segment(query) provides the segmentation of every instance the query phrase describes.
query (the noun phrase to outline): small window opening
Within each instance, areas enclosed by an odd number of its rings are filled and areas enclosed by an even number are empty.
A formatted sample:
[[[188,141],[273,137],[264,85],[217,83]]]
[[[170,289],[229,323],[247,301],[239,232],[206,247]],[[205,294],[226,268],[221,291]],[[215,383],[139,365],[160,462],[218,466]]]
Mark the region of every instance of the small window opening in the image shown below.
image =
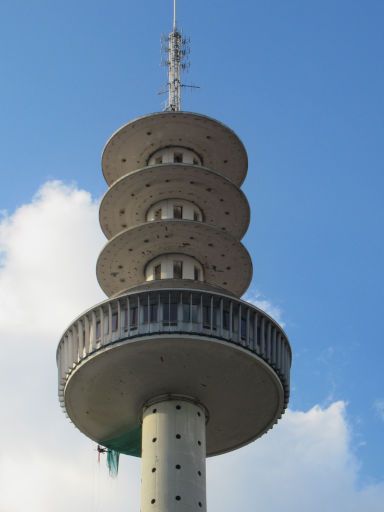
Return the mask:
[[[162,164],[163,162],[163,157],[161,156],[159,156],[155,158],[155,164]]]
[[[118,315],[117,313],[113,313],[112,318],[112,332],[116,332],[118,329]]]
[[[194,210],[194,221],[198,221],[202,220],[200,219],[200,215],[198,211],[196,210]]]
[[[173,215],[174,219],[182,219],[183,217],[183,207],[181,206],[174,206],[173,209]]]
[[[181,261],[174,261],[173,264],[173,278],[176,279],[182,279],[183,277],[183,262]]]
[[[131,329],[135,329],[137,328],[138,312],[138,308],[136,307],[131,307],[130,310],[130,325]]]
[[[154,279],[156,280],[160,280],[161,278],[161,264],[154,266]]]
[[[188,303],[183,303],[182,307],[183,317],[183,322],[185,323],[189,323],[190,321],[190,304]]]
[[[175,151],[174,156],[174,163],[183,163],[183,153],[176,153]]]
[[[158,304],[151,304],[150,307],[150,322],[153,323],[158,321]]]
[[[203,305],[203,327],[209,329],[211,326],[211,309],[209,305]]]
[[[230,322],[230,315],[228,310],[223,310],[223,329],[228,330],[229,330]]]
[[[200,280],[200,270],[199,268],[195,266],[194,269],[194,280]]]
[[[166,326],[176,326],[178,321],[178,304],[175,302],[171,302],[171,303],[163,305],[163,325]]]
[[[141,323],[143,324],[147,324],[148,322],[149,316],[148,305],[147,304],[141,305],[140,311],[141,309]]]
[[[129,313],[128,309],[123,309],[122,313],[123,313],[124,331],[128,331],[129,321]]]
[[[242,317],[241,320],[241,338],[242,340],[246,340],[247,328],[247,322],[246,318]]]
[[[197,158],[193,158],[193,165],[199,165],[199,160],[198,162]]]
[[[96,325],[96,339],[100,339],[101,331],[101,324],[100,320],[97,320]]]

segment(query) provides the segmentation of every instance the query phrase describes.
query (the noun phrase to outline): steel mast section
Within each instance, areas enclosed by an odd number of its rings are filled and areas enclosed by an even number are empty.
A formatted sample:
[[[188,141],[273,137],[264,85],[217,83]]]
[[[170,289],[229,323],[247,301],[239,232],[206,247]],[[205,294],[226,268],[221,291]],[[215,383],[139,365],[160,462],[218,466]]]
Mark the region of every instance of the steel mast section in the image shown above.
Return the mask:
[[[168,100],[166,110],[169,111],[181,111],[181,88],[184,87],[181,80],[182,71],[187,70],[189,67],[188,56],[190,52],[190,41],[182,35],[181,31],[177,28],[176,5],[176,0],[174,0],[173,31],[169,35],[165,37],[165,41],[166,45],[164,49],[167,54],[166,64],[168,68]]]

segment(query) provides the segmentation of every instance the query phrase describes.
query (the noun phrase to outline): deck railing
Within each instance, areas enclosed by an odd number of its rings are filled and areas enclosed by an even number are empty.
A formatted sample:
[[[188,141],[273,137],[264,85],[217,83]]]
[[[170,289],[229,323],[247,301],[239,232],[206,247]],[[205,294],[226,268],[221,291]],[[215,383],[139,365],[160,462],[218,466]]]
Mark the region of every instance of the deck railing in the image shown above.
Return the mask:
[[[59,373],[59,395],[62,402],[64,388],[69,375],[81,361],[107,346],[120,342],[143,336],[174,334],[210,337],[238,345],[254,353],[271,366],[279,377],[284,388],[286,403],[289,396],[289,381],[291,361],[291,349],[287,338],[281,327],[264,312],[251,304],[223,295],[201,291],[171,290],[155,290],[129,294],[105,301],[86,312],[73,322],[61,338],[57,351],[57,361]]]

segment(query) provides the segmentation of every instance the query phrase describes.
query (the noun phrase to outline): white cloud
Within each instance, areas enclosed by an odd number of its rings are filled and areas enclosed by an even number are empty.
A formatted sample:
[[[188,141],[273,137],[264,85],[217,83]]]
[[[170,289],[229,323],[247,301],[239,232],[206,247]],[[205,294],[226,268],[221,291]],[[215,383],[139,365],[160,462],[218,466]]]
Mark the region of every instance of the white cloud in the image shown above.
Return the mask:
[[[58,182],[48,182],[38,191],[32,202],[21,207],[11,216],[4,215],[0,227],[0,251],[2,264],[0,268],[0,327],[5,330],[18,328],[20,333],[30,331],[32,325],[41,332],[52,333],[64,328],[66,323],[96,299],[102,299],[103,295],[98,286],[95,277],[95,264],[103,239],[97,223],[98,216],[97,204],[93,202],[89,193]]]
[[[374,408],[379,418],[384,421],[384,401],[383,399],[379,399],[374,402]]]
[[[103,298],[96,281],[94,268],[98,252],[104,242],[97,223],[97,205],[87,192],[55,182],[46,184],[31,202],[10,215],[5,215],[0,223],[0,248],[3,262],[0,268],[0,321],[1,343],[0,374],[0,435],[0,512],[62,512],[72,509],[96,512],[107,510],[118,512],[139,510],[139,461],[123,457],[118,481],[110,480],[104,465],[98,466],[94,445],[77,431],[60,412],[56,395],[55,352],[59,336],[69,322],[83,310]],[[343,402],[336,402],[325,408],[315,407],[308,412],[289,411],[275,429],[259,441],[236,452],[210,460],[208,466],[209,510],[223,512],[236,510],[297,511],[309,509],[313,512],[376,512],[381,511],[384,495],[383,485],[361,487],[359,480],[359,465],[351,449],[351,440]]]
[[[248,291],[242,299],[252,304],[260,309],[264,311],[275,320],[284,328],[284,323],[282,319],[282,312],[280,308],[272,303],[272,302],[264,297],[259,291]]]
[[[384,498],[384,484],[376,485],[360,488],[358,479],[359,475],[359,465],[351,449],[351,438],[345,415],[345,403],[337,402],[324,409],[317,406],[306,412],[298,412],[288,411],[280,424],[266,436],[255,443],[237,452],[224,456],[219,460],[210,462],[211,487],[210,488],[211,506],[213,510],[229,511],[237,509],[248,510],[266,510],[273,512],[283,509],[288,512],[302,510],[310,510],[314,512],[338,512],[342,510],[357,512],[380,512]],[[231,475],[235,475],[228,490],[221,483],[230,481]]]

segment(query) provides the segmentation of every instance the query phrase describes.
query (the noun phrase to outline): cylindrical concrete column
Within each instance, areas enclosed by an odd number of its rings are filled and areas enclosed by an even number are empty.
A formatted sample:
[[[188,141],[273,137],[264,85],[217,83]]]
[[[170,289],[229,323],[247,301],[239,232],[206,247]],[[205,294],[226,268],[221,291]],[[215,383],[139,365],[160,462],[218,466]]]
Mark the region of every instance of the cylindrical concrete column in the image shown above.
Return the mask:
[[[153,400],[145,406],[143,414],[142,443],[142,469],[141,512],[189,512],[206,511],[206,476],[205,472],[206,442],[205,438],[207,414],[203,406],[186,397],[168,396]]]

